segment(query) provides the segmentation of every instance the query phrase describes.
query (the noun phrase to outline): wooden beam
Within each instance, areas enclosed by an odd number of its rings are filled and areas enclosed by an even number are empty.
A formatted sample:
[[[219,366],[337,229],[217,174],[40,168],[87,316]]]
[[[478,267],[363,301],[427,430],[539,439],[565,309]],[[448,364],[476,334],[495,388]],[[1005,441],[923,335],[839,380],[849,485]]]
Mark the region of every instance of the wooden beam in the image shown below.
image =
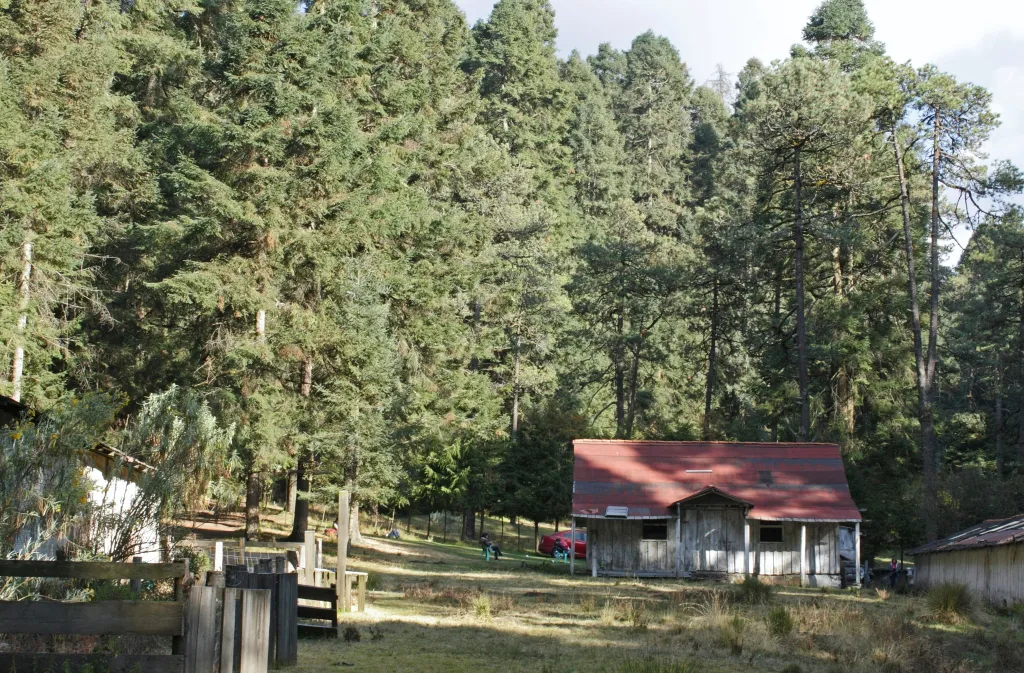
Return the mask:
[[[236,634],[240,627],[240,617],[241,611],[239,601],[242,590],[237,588],[225,588],[224,593],[224,606],[222,619],[220,668],[218,673],[235,673],[235,655],[238,645]]]
[[[56,671],[63,673],[79,673],[83,671],[103,671],[107,673],[132,673],[138,671],[149,673],[184,673],[184,655],[128,655],[108,656],[96,654],[38,654],[0,653],[0,672],[5,673],[13,671],[20,673],[46,673]]]
[[[360,574],[358,577],[358,586],[357,609],[360,612],[365,612],[366,594],[367,590],[368,574]]]
[[[807,586],[807,534],[806,525],[804,522],[801,526],[800,555],[800,568],[801,586]]]
[[[571,519],[570,534],[571,534],[570,541],[570,574],[571,576],[575,574],[575,558],[576,554],[575,550],[576,546],[576,524],[574,515]]]
[[[130,635],[179,636],[183,634],[183,618],[184,602],[135,601],[102,601],[87,603],[4,601],[0,603],[0,633],[19,634]]]
[[[315,571],[316,567],[315,538],[315,531],[306,530],[304,536],[304,549],[306,564],[304,578],[304,583],[310,585],[316,585]]]
[[[214,571],[223,571],[223,560],[224,556],[223,551],[223,541],[216,541],[215,545],[214,564]]]
[[[682,534],[681,505],[677,503],[676,536],[675,572],[675,577],[678,579],[681,575]]]
[[[108,579],[153,580],[184,577],[187,573],[187,568],[184,562],[163,563],[126,563],[104,562],[48,561],[22,560],[0,560],[0,576],[11,577],[35,577],[68,578],[95,580]]]
[[[860,587],[861,557],[861,547],[860,526],[860,522],[856,522],[854,531],[855,539],[855,558],[856,562],[855,579],[855,586],[859,588]],[[841,571],[841,558],[840,560],[840,573]]]
[[[744,517],[744,572],[745,576],[749,576],[751,572],[750,555],[750,523],[748,518]]]

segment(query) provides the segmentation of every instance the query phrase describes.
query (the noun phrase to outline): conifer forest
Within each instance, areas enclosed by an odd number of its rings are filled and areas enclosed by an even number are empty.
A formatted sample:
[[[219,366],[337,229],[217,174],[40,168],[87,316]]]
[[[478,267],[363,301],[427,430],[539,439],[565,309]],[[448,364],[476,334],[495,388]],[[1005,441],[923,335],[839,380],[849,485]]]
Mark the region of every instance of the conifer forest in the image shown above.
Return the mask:
[[[107,441],[155,465],[168,457],[143,432],[157,405],[177,400],[198,453],[183,456],[167,507],[210,498],[245,510],[248,533],[259,532],[261,503],[277,484],[292,478],[300,494],[293,530],[305,531],[309,502],[336,503],[339,487],[351,489],[354,508],[389,518],[396,512],[465,512],[463,536],[475,539],[474,513],[564,524],[571,511],[573,438],[837,442],[874,547],[905,549],[987,519],[1024,512],[1024,218],[1020,197],[1024,174],[985,144],[1000,122],[989,91],[925,63],[897,63],[878,40],[860,0],[825,0],[793,35],[790,57],[768,63],[752,57],[739,73],[698,83],[686,65],[687,48],[649,31],[626,48],[559,56],[554,12],[548,0],[499,0],[488,18],[470,26],[454,0],[0,0],[0,392],[66,425],[38,442]]]

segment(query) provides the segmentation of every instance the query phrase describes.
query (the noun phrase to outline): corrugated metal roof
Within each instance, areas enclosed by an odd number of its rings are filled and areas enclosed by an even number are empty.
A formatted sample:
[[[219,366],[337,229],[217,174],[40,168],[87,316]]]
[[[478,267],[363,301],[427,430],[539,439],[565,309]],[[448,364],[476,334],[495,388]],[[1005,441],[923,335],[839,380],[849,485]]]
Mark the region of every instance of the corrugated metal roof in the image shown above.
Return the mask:
[[[915,555],[997,546],[1017,543],[1024,543],[1024,513],[1010,518],[988,520],[943,539],[918,547],[908,553]]]
[[[575,440],[574,445],[575,461],[574,474],[573,513],[581,517],[601,517],[608,505],[628,506],[631,515],[666,516],[674,511],[673,504],[710,487],[753,505],[749,516],[761,520],[860,521],[861,516],[850,494],[839,446],[834,444],[633,441],[617,440]]]

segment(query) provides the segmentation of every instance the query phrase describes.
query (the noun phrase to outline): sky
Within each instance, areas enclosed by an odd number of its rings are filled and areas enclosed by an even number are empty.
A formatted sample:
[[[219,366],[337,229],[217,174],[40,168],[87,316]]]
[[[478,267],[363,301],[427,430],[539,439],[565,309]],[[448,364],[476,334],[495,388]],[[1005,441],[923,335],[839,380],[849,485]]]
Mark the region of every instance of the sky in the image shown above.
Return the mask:
[[[626,49],[634,37],[650,29],[671,39],[698,85],[709,79],[720,62],[728,73],[737,73],[751,56],[766,62],[787,57],[791,45],[800,41],[802,28],[821,0],[550,0],[555,10],[559,52],[564,57],[575,49],[585,55],[594,53],[600,43],[609,42],[616,48]],[[889,54],[899,62],[911,61],[916,67],[930,62],[961,80],[985,86],[993,95],[993,109],[1001,115],[1002,126],[994,133],[987,149],[991,159],[1008,159],[1024,169],[1024,0],[863,0],[876,29],[876,38],[884,43]],[[488,15],[495,0],[456,0],[471,24]],[[965,236],[958,234],[961,244],[966,244]]]

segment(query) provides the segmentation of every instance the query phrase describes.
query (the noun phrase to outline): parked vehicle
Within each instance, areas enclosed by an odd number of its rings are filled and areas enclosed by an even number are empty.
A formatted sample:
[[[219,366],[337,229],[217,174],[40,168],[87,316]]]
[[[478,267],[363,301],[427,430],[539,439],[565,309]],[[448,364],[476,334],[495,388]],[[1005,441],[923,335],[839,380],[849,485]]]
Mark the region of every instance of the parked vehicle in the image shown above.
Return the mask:
[[[538,548],[538,553],[545,555],[555,556],[555,545],[556,539],[563,541],[565,549],[568,549],[572,533],[570,530],[564,530],[553,534],[543,536],[540,541]],[[575,542],[575,550],[576,558],[586,559],[587,543],[587,538],[586,531],[577,530],[575,533],[576,537]]]

